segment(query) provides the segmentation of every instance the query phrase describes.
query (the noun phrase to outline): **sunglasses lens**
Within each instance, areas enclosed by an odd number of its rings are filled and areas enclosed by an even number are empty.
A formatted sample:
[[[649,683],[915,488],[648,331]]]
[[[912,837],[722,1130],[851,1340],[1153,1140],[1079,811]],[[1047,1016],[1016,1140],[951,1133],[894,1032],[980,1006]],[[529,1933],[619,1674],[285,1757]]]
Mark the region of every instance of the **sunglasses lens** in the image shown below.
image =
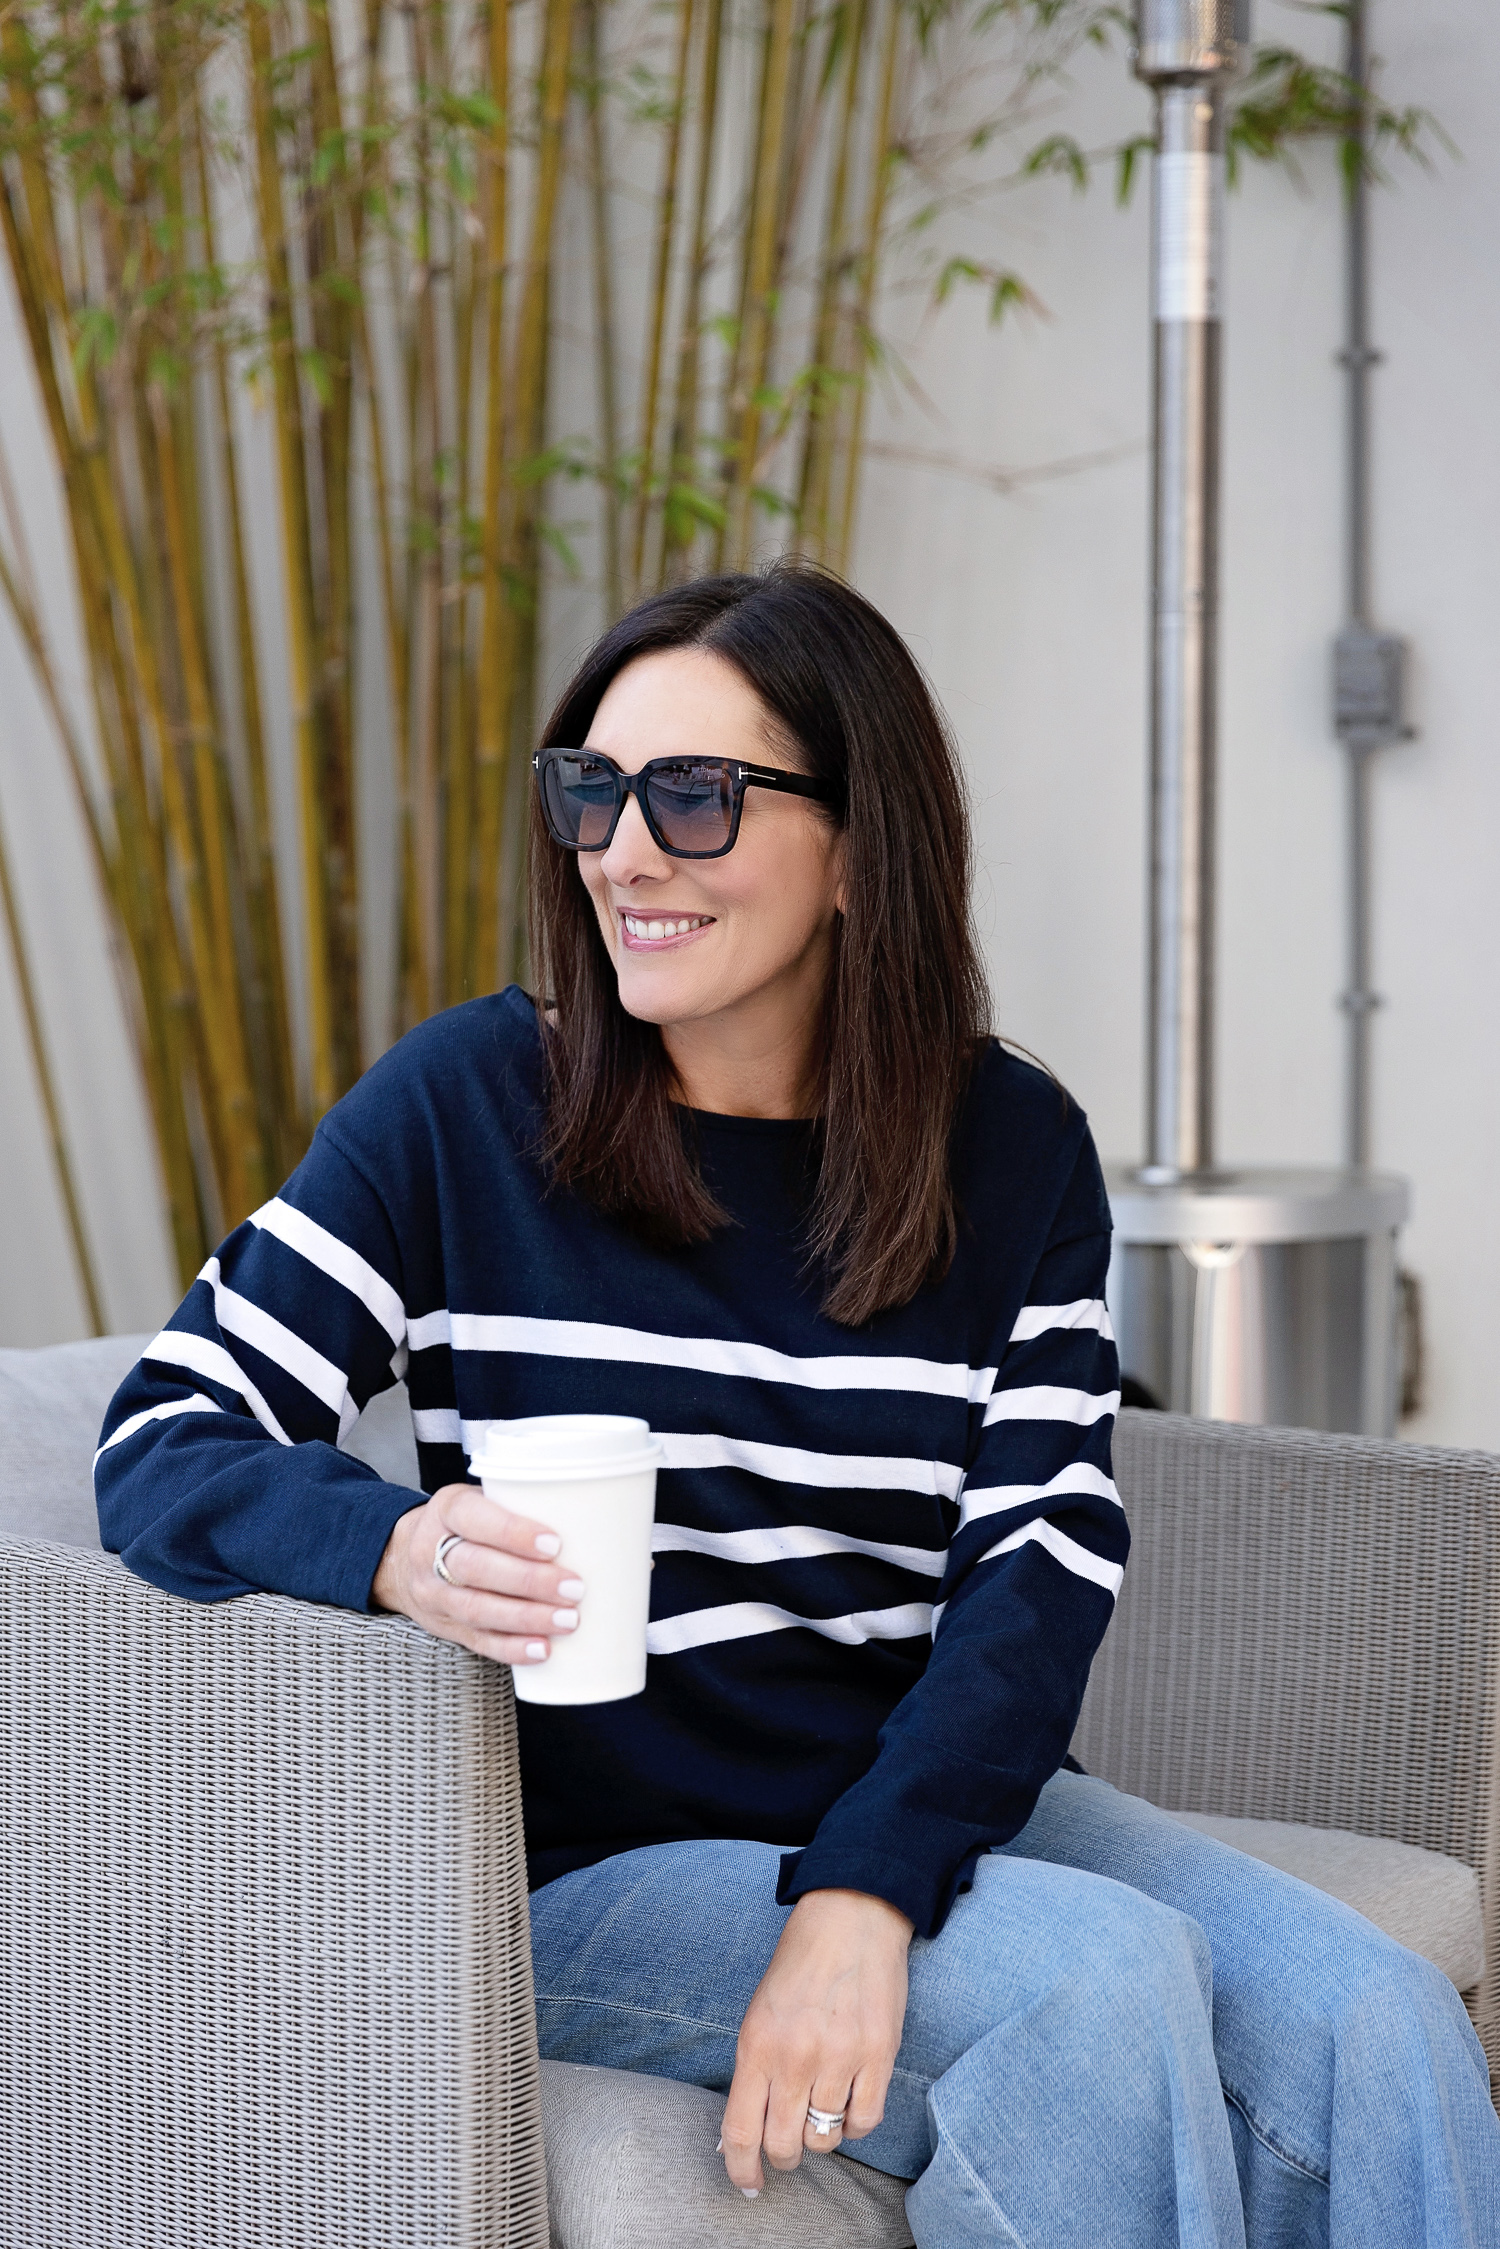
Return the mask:
[[[609,766],[585,753],[565,752],[547,759],[542,766],[541,781],[544,811],[553,834],[560,843],[586,851],[604,849],[619,801],[616,777]]]
[[[734,789],[729,763],[718,759],[687,759],[658,767],[648,776],[646,792],[652,817],[669,850],[707,855],[722,851],[729,841],[733,822]]]

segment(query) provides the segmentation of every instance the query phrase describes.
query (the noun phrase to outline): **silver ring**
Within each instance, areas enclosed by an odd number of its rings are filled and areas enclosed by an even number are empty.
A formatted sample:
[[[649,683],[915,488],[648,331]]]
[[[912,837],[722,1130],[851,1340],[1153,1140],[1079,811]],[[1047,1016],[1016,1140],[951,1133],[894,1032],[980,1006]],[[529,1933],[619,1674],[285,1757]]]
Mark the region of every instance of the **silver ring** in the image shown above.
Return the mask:
[[[847,2109],[836,2112],[823,2111],[809,2104],[807,2112],[807,2121],[812,2127],[816,2136],[829,2136],[836,2130],[842,2130]]]
[[[433,1570],[438,1577],[451,1586],[456,1586],[457,1582],[450,1576],[447,1566],[447,1555],[452,1548],[463,1542],[460,1534],[447,1534],[439,1542],[434,1555]]]

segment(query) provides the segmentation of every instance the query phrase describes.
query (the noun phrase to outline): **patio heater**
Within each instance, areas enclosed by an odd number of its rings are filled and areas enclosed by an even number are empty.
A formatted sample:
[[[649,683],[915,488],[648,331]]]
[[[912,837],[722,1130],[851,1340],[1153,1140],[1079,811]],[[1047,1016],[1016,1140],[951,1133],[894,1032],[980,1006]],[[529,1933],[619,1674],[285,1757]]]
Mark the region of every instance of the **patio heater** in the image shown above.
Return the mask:
[[[1156,93],[1152,262],[1154,370],[1150,732],[1150,851],[1146,1163],[1107,1171],[1116,1232],[1108,1290],[1129,1400],[1221,1420],[1389,1435],[1397,1412],[1396,1231],[1408,1212],[1405,1182],[1360,1168],[1223,1170],[1215,1163],[1213,1103],[1217,580],[1225,89],[1248,49],[1248,0],[1137,0],[1134,70]]]

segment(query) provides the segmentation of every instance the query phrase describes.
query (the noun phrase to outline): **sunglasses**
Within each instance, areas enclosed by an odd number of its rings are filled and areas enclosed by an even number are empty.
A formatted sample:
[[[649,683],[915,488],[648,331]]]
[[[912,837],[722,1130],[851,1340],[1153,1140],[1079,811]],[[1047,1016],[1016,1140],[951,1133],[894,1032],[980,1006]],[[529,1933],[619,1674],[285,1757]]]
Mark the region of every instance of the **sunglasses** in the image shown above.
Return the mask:
[[[533,758],[542,811],[550,835],[564,850],[602,852],[612,841],[628,796],[634,795],[653,841],[667,855],[678,858],[712,858],[729,853],[737,839],[745,790],[752,785],[831,804],[837,795],[832,787],[791,772],[718,757],[667,757],[650,760],[636,774],[625,775],[611,759],[593,750],[550,747],[537,751]]]

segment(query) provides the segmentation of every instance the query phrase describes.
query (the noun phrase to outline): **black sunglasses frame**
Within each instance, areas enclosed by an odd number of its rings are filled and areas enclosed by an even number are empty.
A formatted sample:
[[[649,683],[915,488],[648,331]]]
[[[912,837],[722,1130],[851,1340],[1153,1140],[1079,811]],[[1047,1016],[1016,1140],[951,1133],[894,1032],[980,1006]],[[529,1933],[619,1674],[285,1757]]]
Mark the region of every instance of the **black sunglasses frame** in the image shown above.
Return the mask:
[[[565,850],[594,853],[606,850],[612,842],[628,797],[634,795],[653,843],[668,856],[681,859],[708,859],[726,855],[738,839],[745,788],[757,786],[826,803],[836,802],[837,791],[829,785],[783,769],[762,767],[727,758],[666,757],[650,760],[635,773],[626,775],[607,755],[585,746],[580,749],[555,745],[536,751],[532,760],[543,817],[552,840]],[[727,767],[733,789],[728,840],[711,851],[687,851],[672,846],[661,833],[650,807],[646,789],[650,776],[659,770],[698,762]],[[546,766],[560,758],[586,755],[613,774],[617,799],[607,833],[600,843],[586,846],[559,836],[551,816],[543,783]]]

